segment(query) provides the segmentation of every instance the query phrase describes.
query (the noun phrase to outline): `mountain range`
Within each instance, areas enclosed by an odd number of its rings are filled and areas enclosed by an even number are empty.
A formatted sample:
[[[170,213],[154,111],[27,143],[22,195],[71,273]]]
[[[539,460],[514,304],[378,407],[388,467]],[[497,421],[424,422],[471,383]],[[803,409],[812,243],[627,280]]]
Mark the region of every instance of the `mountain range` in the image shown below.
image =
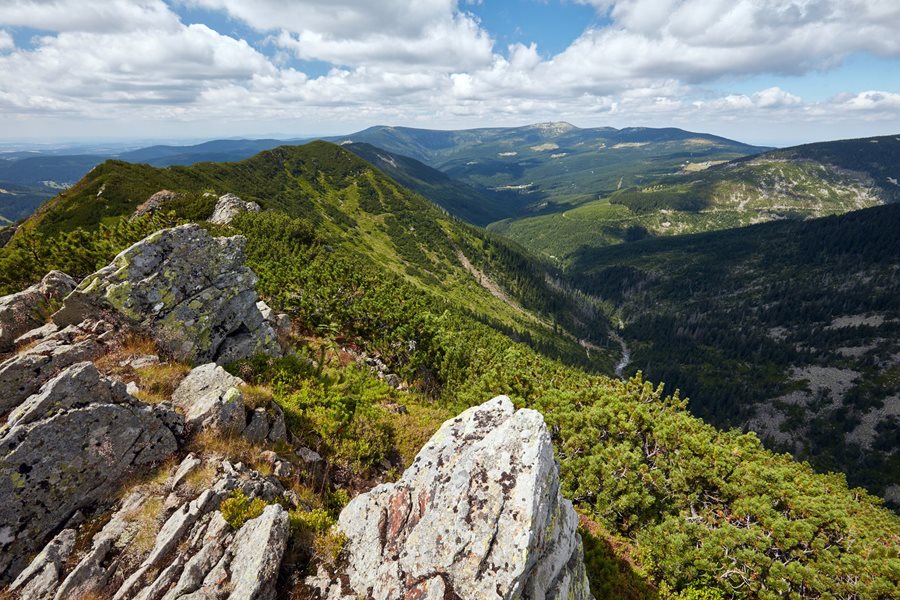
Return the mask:
[[[397,464],[405,467],[443,420],[498,393],[542,413],[560,465],[560,489],[579,509],[587,575],[596,598],[713,598],[793,595],[887,597],[894,595],[897,517],[857,484],[891,499],[897,486],[897,389],[898,206],[880,194],[867,209],[837,200],[820,214],[812,210],[785,219],[766,204],[745,207],[774,221],[680,235],[624,234],[613,243],[575,244],[563,259],[463,221],[464,214],[483,222],[504,211],[556,210],[515,203],[529,194],[485,182],[477,169],[460,178],[394,151],[355,139],[277,147],[236,162],[159,167],[106,160],[23,222],[0,251],[0,289],[5,293],[22,289],[57,268],[81,280],[139,240],[157,244],[157,230],[192,221],[215,235],[241,234],[263,299],[295,321],[294,359],[257,358],[229,366],[265,396],[283,408],[292,435],[323,452],[334,478],[308,506],[342,507],[350,495],[388,478]],[[850,177],[851,161],[811,168],[815,156],[753,156],[683,174],[685,145],[698,134],[665,130],[596,130],[635,154],[623,164],[666,187],[690,178],[748,177],[756,162],[799,161],[808,177]],[[610,172],[604,175],[628,212],[693,217],[707,208],[679,200],[643,207]],[[559,124],[515,129],[510,135],[536,146],[579,132]],[[851,181],[865,181],[878,194],[892,167],[863,154]],[[259,206],[224,224],[207,222],[229,193]],[[776,189],[801,207],[809,202],[808,180],[786,171]],[[704,161],[753,150],[715,138]],[[165,400],[166,388],[148,374],[139,384]],[[594,194],[557,197],[559,205],[597,202]],[[868,141],[860,140],[830,151],[843,158]],[[400,389],[391,391],[369,380],[372,370]],[[528,169],[549,169],[561,158],[543,157]],[[484,145],[499,144],[496,130],[486,130]],[[462,144],[477,148],[477,133],[465,133]],[[191,368],[168,363],[166,374]],[[790,452],[812,466],[771,450]]]

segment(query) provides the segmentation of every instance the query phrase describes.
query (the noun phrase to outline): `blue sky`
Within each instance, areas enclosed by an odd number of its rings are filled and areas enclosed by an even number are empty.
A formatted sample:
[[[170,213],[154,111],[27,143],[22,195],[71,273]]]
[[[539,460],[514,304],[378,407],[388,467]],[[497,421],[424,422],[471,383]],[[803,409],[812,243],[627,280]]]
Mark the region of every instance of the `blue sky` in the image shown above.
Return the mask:
[[[565,120],[579,126],[671,126],[714,133],[754,143],[780,145],[837,138],[900,133],[900,2],[889,0],[389,0],[0,0],[0,124],[6,140],[159,138],[167,140],[266,135],[295,136],[346,133],[376,124],[458,128]]]

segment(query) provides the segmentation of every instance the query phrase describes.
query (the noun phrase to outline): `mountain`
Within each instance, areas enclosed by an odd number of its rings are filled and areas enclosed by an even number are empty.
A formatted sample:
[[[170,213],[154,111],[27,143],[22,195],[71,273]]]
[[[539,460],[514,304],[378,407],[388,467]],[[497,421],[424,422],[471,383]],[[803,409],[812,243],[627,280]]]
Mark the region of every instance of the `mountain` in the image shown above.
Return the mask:
[[[467,184],[457,180],[412,158],[389,152],[365,143],[347,143],[342,146],[378,168],[399,183],[427,198],[451,214],[470,223],[482,226],[521,212],[521,196],[512,192],[500,192]]]
[[[617,189],[650,181],[677,171],[687,162],[719,161],[755,154],[767,149],[744,144],[716,136],[675,129],[629,128],[579,128],[566,123],[545,123],[519,127],[447,131],[378,126],[346,136],[327,138],[338,143],[364,142],[393,153],[411,157],[468,184],[506,192],[515,192],[521,196],[519,216],[576,205]]]
[[[118,154],[114,158],[134,163],[143,163],[156,166],[189,165],[199,162],[230,162],[244,159],[266,150],[299,140],[290,141],[271,139],[260,139],[246,140],[215,140],[189,146],[158,145]]]
[[[571,265],[583,290],[601,298],[623,324],[620,333],[632,352],[628,373],[640,370],[650,379],[665,381],[689,397],[691,411],[717,426],[753,430],[772,448],[789,452],[821,469],[845,472],[851,485],[862,486],[900,506],[900,281],[900,205],[896,203],[809,221],[783,221],[724,231],[653,239],[603,248],[588,248],[577,252]]]
[[[79,180],[95,166],[108,159],[115,158],[135,163],[144,163],[159,166],[188,165],[200,162],[223,162],[240,160],[285,143],[279,140],[262,139],[258,140],[216,140],[190,146],[157,145],[125,152],[113,152],[101,155],[61,155],[57,152],[43,151],[38,155],[33,152],[15,152],[0,155],[0,217],[10,221],[17,221],[28,217],[43,203]]]
[[[61,268],[83,282],[71,296],[30,302],[46,285],[0,302],[4,316],[13,305],[40,322],[53,312],[59,324],[26,333],[0,369],[9,378],[4,436],[0,513],[15,534],[15,556],[0,554],[0,569],[36,558],[21,585],[63,582],[57,593],[109,595],[124,585],[123,598],[142,589],[191,591],[273,584],[288,597],[302,597],[301,575],[317,572],[324,587],[354,560],[346,585],[362,591],[361,560],[385,567],[431,566],[415,548],[438,548],[477,585],[536,563],[542,573],[580,573],[575,517],[564,498],[576,505],[586,575],[596,598],[894,597],[899,519],[863,490],[849,488],[841,474],[817,474],[807,465],[767,450],[754,434],[718,430],[690,414],[682,397],[638,376],[622,381],[581,367],[612,367],[602,349],[591,349],[591,362],[572,335],[605,324],[591,298],[570,288],[572,282],[510,243],[458,221],[338,145],[316,143],[275,149],[238,163],[158,168],[107,161],[24,223],[0,254],[4,292],[43,281],[48,270]],[[208,223],[216,206],[235,202],[228,192],[256,202],[227,223]],[[413,593],[455,589],[425,569],[423,579],[400,582]],[[235,357],[226,366],[188,364],[192,357]],[[127,218],[152,195],[158,211]],[[243,359],[259,343],[267,353]],[[272,347],[274,326],[284,357]],[[66,482],[45,494],[46,481]],[[59,329],[83,315],[89,321]],[[550,577],[542,583],[582,580]]]
[[[93,169],[82,181],[45,204],[22,228],[45,235],[70,232],[77,228],[95,229],[99,224],[111,225],[132,214],[139,205],[160,190],[172,190],[178,195],[167,207],[190,218],[211,212],[218,195],[229,192],[268,208],[311,221],[323,235],[337,235],[351,229],[355,235],[343,238],[343,246],[371,257],[384,268],[427,289],[435,289],[483,318],[538,343],[557,347],[555,351],[608,369],[612,362],[613,347],[606,337],[605,321],[588,301],[570,296],[558,270],[527,254],[515,245],[452,218],[424,198],[399,185],[349,151],[329,143],[319,142],[300,146],[283,146],[238,163],[206,163],[157,169],[148,165],[109,160]],[[610,347],[586,352],[579,339]],[[571,339],[560,338],[552,332],[560,326],[571,333]]]

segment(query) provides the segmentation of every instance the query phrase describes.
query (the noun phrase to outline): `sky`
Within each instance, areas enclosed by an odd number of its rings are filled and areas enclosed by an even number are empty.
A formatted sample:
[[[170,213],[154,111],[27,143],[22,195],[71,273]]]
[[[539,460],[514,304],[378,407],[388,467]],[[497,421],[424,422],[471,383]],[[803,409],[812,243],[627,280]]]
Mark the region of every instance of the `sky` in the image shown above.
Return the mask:
[[[900,0],[0,0],[0,140],[209,139],[220,137],[295,137],[345,134],[376,124],[445,129],[517,125],[564,120],[580,127],[676,127],[721,135],[751,143],[780,146],[813,141],[900,133]]]

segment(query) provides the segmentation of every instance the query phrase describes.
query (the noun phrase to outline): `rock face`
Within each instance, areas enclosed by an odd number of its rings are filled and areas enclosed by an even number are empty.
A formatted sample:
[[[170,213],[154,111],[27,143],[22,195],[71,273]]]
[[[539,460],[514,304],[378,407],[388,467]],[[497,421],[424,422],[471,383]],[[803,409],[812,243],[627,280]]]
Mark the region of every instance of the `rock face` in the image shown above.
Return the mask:
[[[83,362],[71,366],[49,381],[11,413],[0,432],[0,537],[0,580],[15,576],[22,568],[24,559],[37,549],[37,545],[79,509],[107,498],[127,476],[131,468],[160,462],[177,449],[177,440],[167,424],[177,422],[178,416],[163,407],[150,407],[128,396],[123,383],[111,381],[100,375],[93,363]]]
[[[144,202],[137,207],[131,218],[133,220],[147,214],[150,214],[157,211],[167,203],[176,198],[178,194],[172,191],[166,190],[162,190],[153,194]]]
[[[96,358],[103,352],[105,343],[112,335],[112,326],[108,323],[87,321],[77,326],[69,326],[61,330],[45,326],[23,335],[19,339],[34,335],[35,346],[12,356],[0,363],[0,415],[5,415],[23,402],[59,371],[76,363]]]
[[[576,530],[578,520],[570,502],[560,496],[558,471],[549,435],[540,413],[530,410],[515,410],[508,398],[500,396],[445,423],[422,450],[398,482],[379,486],[353,500],[341,513],[338,526],[347,537],[342,572],[330,575],[323,570],[310,582],[328,600],[364,597],[378,600],[450,598],[509,599],[517,598],[575,600],[591,598],[583,562],[583,546]]]
[[[111,310],[150,333],[161,350],[176,359],[202,363],[212,361],[224,363],[258,353],[280,354],[274,332],[257,307],[256,276],[244,263],[244,237],[215,238],[194,224],[160,230],[122,252],[107,266],[87,278],[66,298],[63,308],[53,315],[53,320],[60,328],[77,323],[104,310]]]
[[[71,277],[59,271],[51,271],[38,283],[20,292],[0,298],[0,352],[5,352],[13,349],[15,340],[23,334],[44,324],[47,316],[46,312],[51,300],[61,300],[75,288],[76,283]]]
[[[234,194],[229,193],[219,197],[209,222],[216,224],[229,224],[238,213],[247,212],[259,213],[261,208],[257,203],[244,201]]]
[[[256,443],[285,441],[287,432],[282,409],[275,403],[252,410],[246,407],[239,386],[245,383],[239,378],[231,375],[213,362],[194,368],[180,384],[173,394],[172,400],[184,413],[188,425],[194,430],[215,427],[224,433],[241,434],[252,442]]]
[[[183,481],[187,472],[201,467],[203,462],[190,454],[164,484],[168,496],[162,505],[149,489],[138,488],[125,499],[100,531],[85,538],[90,547],[81,553],[72,553],[77,531],[67,528],[50,542],[12,584],[11,591],[20,593],[22,598],[41,600],[93,597],[150,600],[190,598],[208,600],[270,600],[274,598],[277,575],[289,536],[288,512],[277,502],[284,498],[284,490],[277,482],[263,478],[255,471],[223,461],[216,466],[210,461],[206,467],[218,472],[208,485],[195,489]],[[221,503],[239,489],[248,498],[259,498],[268,504],[259,516],[248,520],[235,531],[219,510]],[[137,543],[141,536],[150,542]]]

